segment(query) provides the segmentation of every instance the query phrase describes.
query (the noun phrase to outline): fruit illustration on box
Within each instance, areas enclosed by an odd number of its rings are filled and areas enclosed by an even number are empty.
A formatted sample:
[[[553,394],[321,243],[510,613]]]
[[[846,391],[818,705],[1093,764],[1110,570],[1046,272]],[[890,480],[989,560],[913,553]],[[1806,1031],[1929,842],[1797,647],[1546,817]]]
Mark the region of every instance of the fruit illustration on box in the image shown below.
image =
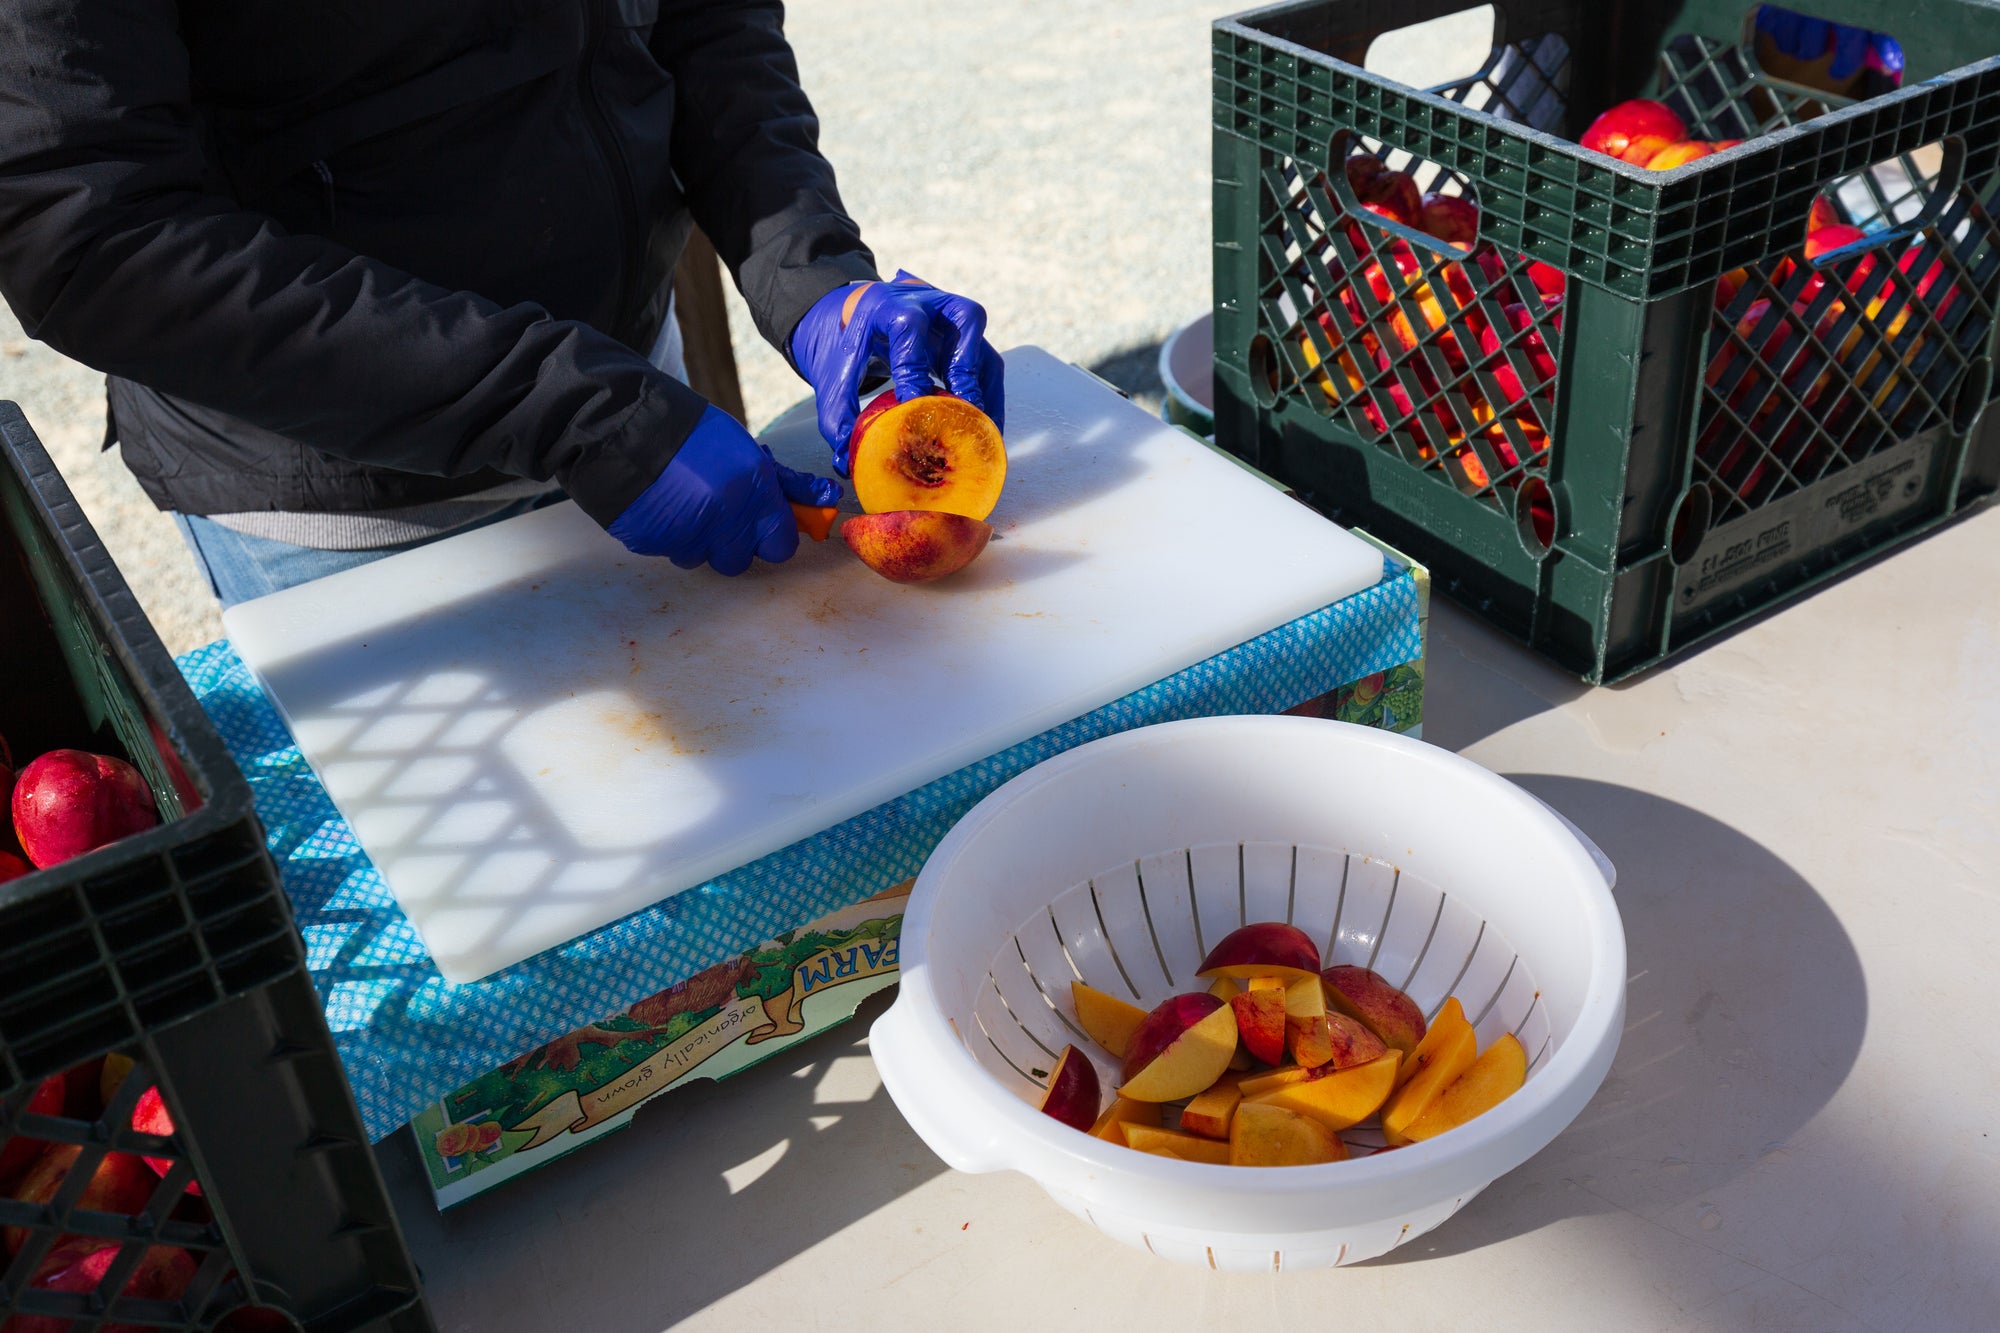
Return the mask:
[[[1351,1154],[1341,1132],[1379,1124],[1386,1150],[1440,1136],[1493,1108],[1526,1082],[1526,1054],[1512,1035],[1502,1035],[1483,1052],[1457,998],[1448,998],[1432,1022],[1408,995],[1370,968],[1347,964],[1326,967],[1312,938],[1287,922],[1253,922],[1228,933],[1209,950],[1196,976],[1211,988],[1171,995],[1148,1011],[1077,979],[1071,983],[1072,1025],[1120,1063],[1120,1082],[1108,1102],[1089,1054],[1073,1044],[1062,1048],[1036,1107],[1079,1132],[1153,1156],[1213,1165],[1300,1166],[1344,1161]]]
[[[964,569],[984,550],[993,530],[985,521],[998,503],[1005,482],[1007,458],[1000,432],[991,419],[974,405],[948,393],[930,394],[903,402],[892,389],[878,396],[861,412],[850,438],[851,473],[856,497],[865,512],[840,524],[841,538],[865,565],[895,582],[927,583]]]

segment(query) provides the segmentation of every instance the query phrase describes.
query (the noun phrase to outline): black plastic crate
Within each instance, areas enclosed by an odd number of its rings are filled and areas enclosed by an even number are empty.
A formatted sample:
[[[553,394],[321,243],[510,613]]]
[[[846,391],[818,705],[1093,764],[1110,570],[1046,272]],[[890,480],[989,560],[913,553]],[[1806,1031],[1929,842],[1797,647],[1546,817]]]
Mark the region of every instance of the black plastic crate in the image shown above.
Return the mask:
[[[1378,35],[1466,8],[1459,0],[1306,0],[1221,19],[1213,29],[1217,440],[1340,520],[1366,527],[1426,563],[1445,592],[1593,683],[1623,676],[1988,501],[2000,480],[2000,435],[1992,417],[1994,312],[2000,291],[2000,59],[1966,60],[2000,51],[2000,10],[1957,0],[1929,0],[1889,12],[1856,0],[1790,6],[1830,20],[1892,31],[1908,58],[1904,86],[1856,102],[1764,74],[1755,61],[1751,6],[1696,0],[1680,7],[1545,0],[1497,6],[1494,48],[1478,74],[1421,92],[1367,72],[1360,65]],[[1573,141],[1609,105],[1637,95],[1668,101],[1697,137],[1745,143],[1668,171],[1654,172],[1586,150]],[[1479,208],[1478,255],[1360,211],[1345,164],[1365,152]],[[1808,213],[1821,195],[1868,239],[1810,261],[1804,253]],[[1561,300],[1544,301],[1535,272],[1561,274]]]
[[[164,821],[156,828],[0,886],[0,1151],[25,1139],[70,1170],[52,1194],[16,1180],[0,1204],[0,1245],[0,1328],[208,1330],[244,1304],[265,1306],[261,1321],[223,1328],[423,1331],[434,1327],[304,963],[303,950],[245,782],[17,407],[0,401],[0,680],[6,681],[5,723],[19,762],[61,745],[123,755],[145,773]],[[95,1246],[95,1289],[77,1292],[36,1286],[36,1272],[64,1246],[73,1257]],[[134,1129],[134,1107],[154,1088],[176,1131],[164,1137]],[[48,1078],[67,1072],[61,1105],[36,1097]],[[140,1276],[143,1267],[167,1272],[170,1283]]]

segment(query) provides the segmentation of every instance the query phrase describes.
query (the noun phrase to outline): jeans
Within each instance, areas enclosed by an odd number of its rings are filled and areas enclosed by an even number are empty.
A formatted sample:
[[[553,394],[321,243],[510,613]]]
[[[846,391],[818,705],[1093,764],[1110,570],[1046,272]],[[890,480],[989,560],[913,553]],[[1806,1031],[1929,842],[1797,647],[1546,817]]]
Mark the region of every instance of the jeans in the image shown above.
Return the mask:
[[[495,522],[513,517],[567,498],[559,491],[519,500],[475,522],[445,532],[386,547],[355,550],[333,550],[302,546],[241,533],[203,516],[175,513],[171,515],[220,603],[225,608]]]

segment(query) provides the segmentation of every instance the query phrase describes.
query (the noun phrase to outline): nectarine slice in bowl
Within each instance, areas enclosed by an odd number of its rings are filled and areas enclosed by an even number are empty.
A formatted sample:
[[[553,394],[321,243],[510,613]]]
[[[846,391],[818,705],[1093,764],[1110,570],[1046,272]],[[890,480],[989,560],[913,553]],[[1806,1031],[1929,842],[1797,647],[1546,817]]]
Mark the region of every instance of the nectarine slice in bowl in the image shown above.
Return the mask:
[[[850,466],[855,495],[863,510],[871,514],[911,510],[939,511],[984,521],[1000,499],[1006,476],[1006,453],[999,430],[983,411],[954,395],[932,394],[900,403],[892,391],[875,399],[859,418],[850,442]]]

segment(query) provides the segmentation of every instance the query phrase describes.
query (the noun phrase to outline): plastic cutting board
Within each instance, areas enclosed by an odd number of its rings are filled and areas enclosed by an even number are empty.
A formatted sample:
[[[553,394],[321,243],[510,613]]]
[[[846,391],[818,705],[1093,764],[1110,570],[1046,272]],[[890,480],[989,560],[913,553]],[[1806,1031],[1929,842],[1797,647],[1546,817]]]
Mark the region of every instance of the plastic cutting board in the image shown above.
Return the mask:
[[[472,981],[812,834],[1379,581],[1380,553],[1071,366],[1032,346],[1006,354],[1008,479],[988,550],[963,573],[930,586],[893,585],[864,568],[837,537],[734,580],[631,556],[570,503],[551,507],[229,609],[223,623],[449,980]],[[806,403],[763,436],[781,460],[825,472],[827,455]]]

